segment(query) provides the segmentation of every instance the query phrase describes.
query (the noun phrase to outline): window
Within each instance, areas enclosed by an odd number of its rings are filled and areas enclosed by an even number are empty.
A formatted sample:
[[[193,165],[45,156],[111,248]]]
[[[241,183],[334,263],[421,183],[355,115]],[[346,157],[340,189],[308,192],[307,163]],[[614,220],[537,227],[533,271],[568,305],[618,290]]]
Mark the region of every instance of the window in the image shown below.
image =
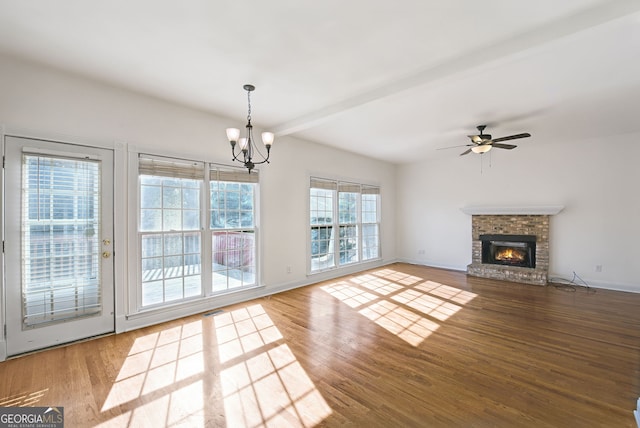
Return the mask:
[[[373,259],[380,257],[379,231],[379,200],[380,194],[379,187],[324,179],[312,177],[310,181],[310,272],[316,272]]]
[[[141,303],[143,307],[171,302],[202,295],[201,266],[201,248],[202,234],[200,224],[200,203],[204,174],[204,165],[200,163],[190,163],[155,159],[141,158],[139,165],[140,206],[139,232],[141,255]]]
[[[141,273],[139,294],[141,307],[157,306],[256,285],[256,254],[255,199],[258,176],[256,172],[235,171],[199,162],[192,162],[145,155],[139,155],[139,185],[140,199],[139,236]],[[209,180],[205,180],[205,167],[208,171]],[[209,195],[209,204],[203,197]]]
[[[212,244],[212,292],[220,292],[255,285],[256,281],[255,196],[258,177],[257,173],[236,172],[218,169],[211,169],[210,174],[210,224]]]
[[[378,212],[379,200],[379,187],[367,186],[363,185],[361,189],[361,202],[362,224],[362,261],[379,258],[380,256],[379,218]]]
[[[334,215],[335,208],[334,204],[337,187],[337,182],[312,178],[311,182],[310,195],[311,265],[311,271],[318,271],[328,269],[335,266],[334,257],[333,225],[335,216]]]

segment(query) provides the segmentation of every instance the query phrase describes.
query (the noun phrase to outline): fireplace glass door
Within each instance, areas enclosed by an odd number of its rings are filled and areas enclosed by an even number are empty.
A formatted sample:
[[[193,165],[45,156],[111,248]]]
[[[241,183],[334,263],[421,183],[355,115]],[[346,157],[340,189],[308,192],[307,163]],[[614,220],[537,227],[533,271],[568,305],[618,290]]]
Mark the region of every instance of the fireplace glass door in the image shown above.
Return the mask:
[[[480,239],[482,243],[482,263],[531,268],[535,268],[535,251],[536,237],[527,235],[481,235]]]

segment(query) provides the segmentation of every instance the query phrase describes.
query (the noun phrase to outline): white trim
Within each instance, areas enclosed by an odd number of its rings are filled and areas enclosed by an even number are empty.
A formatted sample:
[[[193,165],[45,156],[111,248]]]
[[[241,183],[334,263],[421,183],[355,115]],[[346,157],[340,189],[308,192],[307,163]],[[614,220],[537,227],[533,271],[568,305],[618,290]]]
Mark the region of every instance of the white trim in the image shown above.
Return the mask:
[[[98,154],[93,154],[74,152],[67,152],[63,151],[57,152],[54,150],[49,150],[41,148],[29,147],[23,147],[22,153],[29,155],[29,154],[36,155],[41,155],[53,157],[66,157],[72,159],[78,159],[98,161],[101,160],[102,156]],[[75,145],[81,147],[86,147],[88,146],[83,146]]]
[[[116,144],[118,143],[104,139],[94,138],[83,136],[79,136],[46,131],[25,129],[24,128],[5,126],[4,129],[4,136],[7,136],[35,140],[42,140],[47,142],[62,143],[69,145],[74,145],[113,150]]]
[[[131,145],[128,146],[127,161],[127,212],[125,213],[127,218],[127,241],[128,245],[127,260],[128,265],[126,286],[123,290],[125,299],[124,304],[124,311],[116,319],[116,331],[127,331],[126,323],[126,318],[129,314],[136,313],[139,301],[138,292],[138,279],[140,275],[138,259],[141,253],[139,247],[137,235],[139,216],[139,186],[138,163],[138,153],[132,151]]]
[[[115,333],[121,332],[123,327],[122,321],[126,312],[126,306],[128,299],[126,293],[129,286],[127,273],[129,269],[128,229],[129,227],[127,211],[126,210],[129,193],[128,181],[129,177],[127,173],[128,168],[127,149],[127,143],[116,143],[114,146],[114,159],[113,184],[114,188],[113,209],[113,233],[114,279],[114,329]]]
[[[0,361],[6,360],[7,354],[7,347],[6,338],[4,332],[6,324],[6,303],[6,289],[5,266],[4,253],[0,263]],[[0,239],[4,244],[5,236],[5,214],[4,201],[5,195],[4,172],[4,167],[0,175]],[[4,160],[5,150],[5,126],[0,123],[0,152]]]
[[[461,208],[462,212],[469,215],[556,215],[564,209],[564,206],[560,205],[530,206],[525,205],[521,206],[466,206]]]

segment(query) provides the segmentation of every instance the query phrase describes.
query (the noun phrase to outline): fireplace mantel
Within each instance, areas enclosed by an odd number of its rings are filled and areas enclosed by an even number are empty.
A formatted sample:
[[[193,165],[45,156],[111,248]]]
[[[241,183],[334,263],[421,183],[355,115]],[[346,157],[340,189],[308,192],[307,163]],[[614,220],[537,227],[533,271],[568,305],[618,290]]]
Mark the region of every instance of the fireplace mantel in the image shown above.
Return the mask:
[[[558,205],[545,205],[543,206],[466,206],[461,208],[461,211],[469,215],[556,215],[564,209],[564,206]]]

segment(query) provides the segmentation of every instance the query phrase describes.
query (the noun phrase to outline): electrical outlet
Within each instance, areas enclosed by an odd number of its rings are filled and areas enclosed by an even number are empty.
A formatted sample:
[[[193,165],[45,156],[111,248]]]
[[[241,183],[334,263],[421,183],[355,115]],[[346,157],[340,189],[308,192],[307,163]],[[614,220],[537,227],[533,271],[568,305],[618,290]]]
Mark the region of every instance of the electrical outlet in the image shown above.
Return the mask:
[[[291,266],[287,265],[289,266],[286,266],[286,272],[287,274],[291,274],[292,270]]]
[[[602,265],[596,265],[595,268],[595,272],[602,272],[602,267],[603,269]]]

